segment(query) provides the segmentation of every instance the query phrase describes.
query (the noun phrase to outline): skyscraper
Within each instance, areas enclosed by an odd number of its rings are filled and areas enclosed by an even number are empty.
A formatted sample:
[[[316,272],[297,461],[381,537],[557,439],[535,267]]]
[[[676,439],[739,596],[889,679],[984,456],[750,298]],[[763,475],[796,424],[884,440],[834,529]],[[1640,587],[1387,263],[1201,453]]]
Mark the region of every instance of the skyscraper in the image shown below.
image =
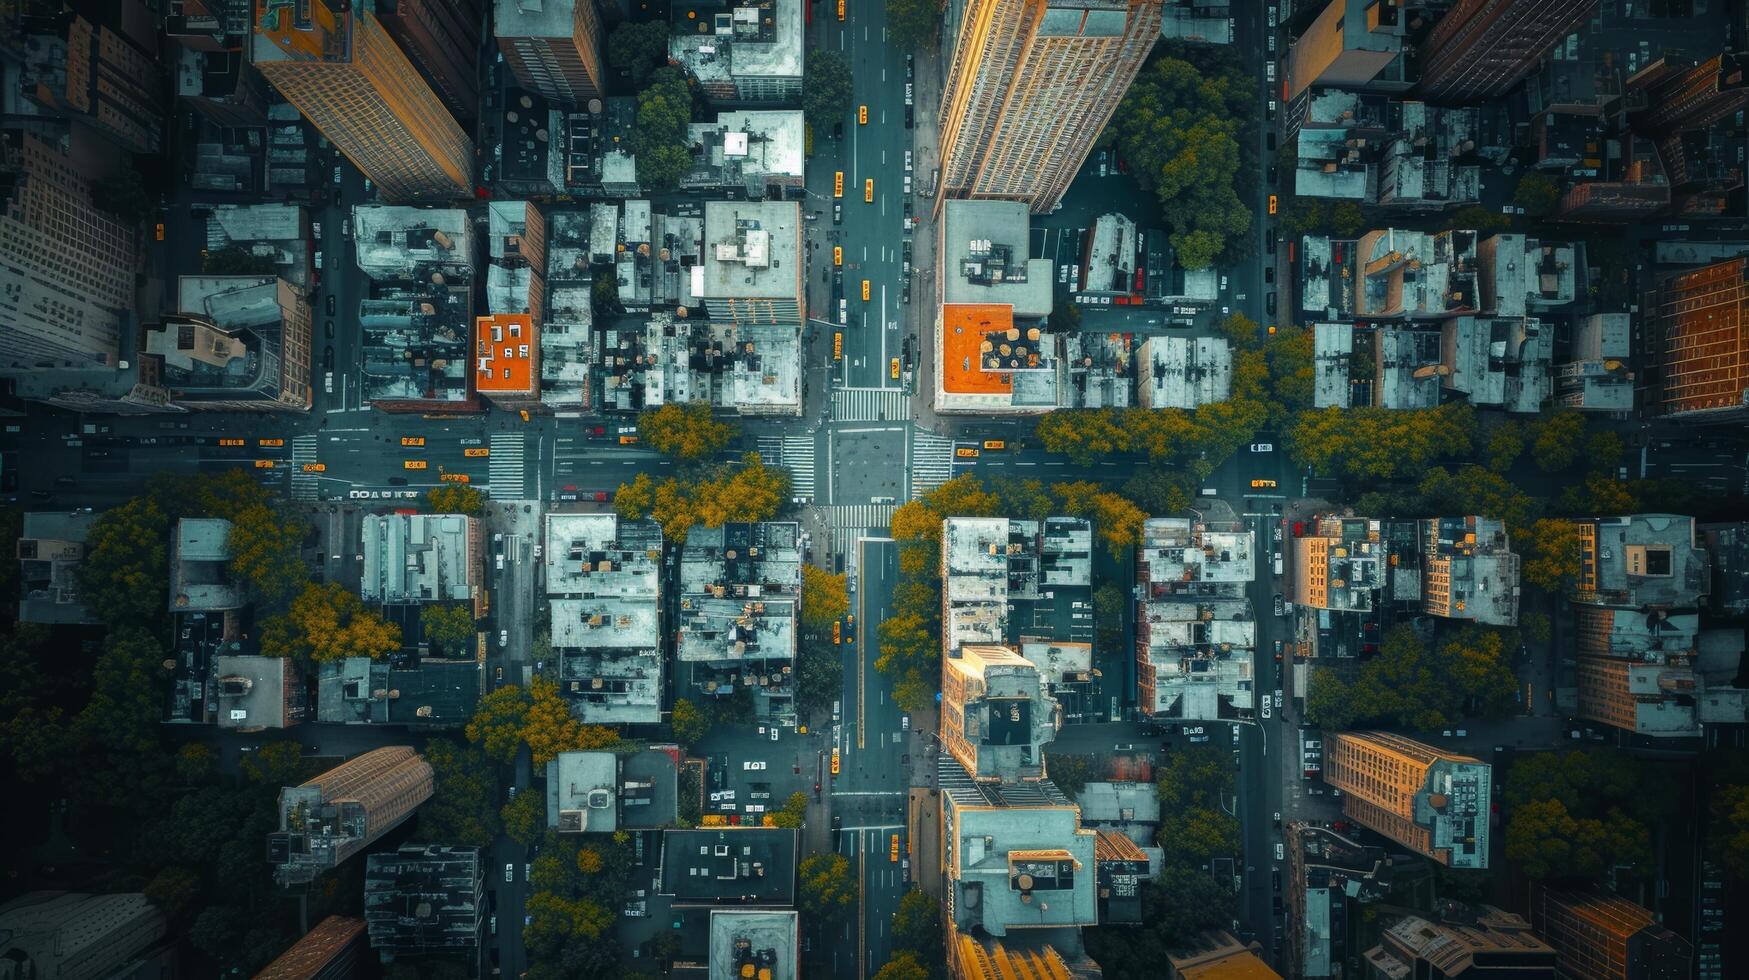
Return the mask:
[[[357,853],[405,819],[433,793],[434,775],[431,766],[409,746],[389,746],[367,752],[298,786],[282,788],[279,804],[280,830],[268,836],[268,857],[281,884],[306,883]]]
[[[1538,885],[1532,888],[1530,916],[1534,929],[1557,953],[1557,970],[1562,977],[1591,977],[1595,980],[1687,980],[1693,950],[1688,941],[1655,921],[1650,911],[1625,899],[1601,891],[1567,892]]]
[[[1636,131],[1652,136],[1662,136],[1681,131],[1707,127],[1742,109],[1749,101],[1749,78],[1744,70],[1749,59],[1735,53],[1717,55],[1704,62],[1665,57],[1631,75],[1625,83],[1630,102],[1630,122]]]
[[[1450,867],[1481,869],[1487,868],[1492,767],[1471,757],[1450,754],[1401,736],[1383,732],[1345,732],[1328,735],[1324,780],[1344,793],[1344,815],[1414,851]]]
[[[1595,13],[1598,0],[1460,0],[1436,24],[1419,47],[1420,59],[1419,95],[1429,101],[1469,103],[1502,96],[1532,70],[1556,43],[1575,30]]]
[[[1651,381],[1651,410],[1674,419],[1716,422],[1742,417],[1749,405],[1749,259],[1739,257],[1663,278],[1654,295],[1655,302],[1644,341],[1647,346],[1645,365]]]
[[[602,94],[601,25],[593,0],[496,0],[493,30],[504,58],[519,82],[546,98],[575,106]]]
[[[75,130],[68,145],[58,145],[31,133],[13,129],[0,136],[0,282],[0,325],[0,371],[116,366],[133,303],[137,256],[135,228],[91,203],[91,175],[80,165],[89,158],[68,149],[81,138]]]
[[[268,80],[394,202],[443,199],[467,195],[472,187],[473,147],[471,141],[366,5],[348,6],[333,0],[257,0],[256,32],[253,44],[254,63]]]
[[[467,122],[475,118],[479,103],[477,52],[480,46],[481,13],[479,0],[377,0],[376,12],[383,25],[425,77],[458,119]]]
[[[941,104],[941,175],[937,201],[953,198],[991,198],[1025,201],[1034,213],[1048,212],[1061,197],[1160,35],[1163,0],[967,0]]]

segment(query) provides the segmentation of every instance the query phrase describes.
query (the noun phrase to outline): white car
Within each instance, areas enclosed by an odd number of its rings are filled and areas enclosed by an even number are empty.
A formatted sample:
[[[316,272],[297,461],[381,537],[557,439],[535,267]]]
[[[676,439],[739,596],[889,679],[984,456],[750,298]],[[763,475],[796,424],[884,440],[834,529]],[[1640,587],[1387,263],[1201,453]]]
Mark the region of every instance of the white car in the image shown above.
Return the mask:
[[[1273,445],[1270,443],[1253,443],[1250,447],[1251,451],[1257,453],[1268,453],[1273,451]]]
[[[508,630],[500,630],[500,646],[504,647],[508,645]]]
[[[1268,700],[1264,700],[1261,705],[1261,718],[1268,721],[1272,716],[1272,712],[1270,703]]]
[[[775,742],[779,740],[779,730],[777,726],[772,726],[770,730],[770,740]],[[763,768],[763,764],[761,764],[761,768]]]
[[[505,869],[505,882],[514,882],[514,865],[507,863]]]

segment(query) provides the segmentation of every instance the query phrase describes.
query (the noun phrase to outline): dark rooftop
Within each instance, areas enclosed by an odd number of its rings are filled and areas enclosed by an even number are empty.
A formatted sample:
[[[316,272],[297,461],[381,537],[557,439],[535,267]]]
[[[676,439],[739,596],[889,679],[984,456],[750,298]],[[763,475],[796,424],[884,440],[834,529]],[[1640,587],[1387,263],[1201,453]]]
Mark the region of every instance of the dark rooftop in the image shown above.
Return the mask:
[[[661,876],[661,895],[671,895],[676,906],[705,905],[786,906],[794,904],[798,838],[796,830],[772,828],[729,828],[725,829],[669,830],[664,833]]]

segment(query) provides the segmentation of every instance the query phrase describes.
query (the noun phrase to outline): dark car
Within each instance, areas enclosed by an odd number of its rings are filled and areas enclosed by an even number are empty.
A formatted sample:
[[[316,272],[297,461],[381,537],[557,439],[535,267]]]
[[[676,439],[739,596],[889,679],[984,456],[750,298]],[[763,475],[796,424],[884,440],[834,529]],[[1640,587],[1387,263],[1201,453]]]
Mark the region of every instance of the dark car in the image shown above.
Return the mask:
[[[322,364],[325,371],[329,371],[333,369],[334,359],[334,350],[332,346],[325,347]]]
[[[325,338],[330,340],[334,338],[335,334],[335,328],[332,320],[325,320],[324,325],[324,330]]]
[[[1278,183],[1278,168],[1275,164],[1268,167],[1268,180],[1271,185]]]
[[[326,313],[331,316],[336,313],[336,297],[331,294],[326,297]]]
[[[1275,268],[1272,266],[1266,266],[1264,269],[1264,281],[1267,283],[1273,283],[1275,280]]]
[[[906,81],[914,81],[914,56],[911,54],[906,54]]]
[[[1266,253],[1273,255],[1276,251],[1276,240],[1274,235],[1267,235],[1265,241]]]
[[[905,127],[908,129],[914,128],[914,106],[910,105],[905,105]]]
[[[1276,135],[1272,130],[1266,134],[1266,146],[1269,151],[1275,151],[1277,144]]]
[[[1271,292],[1266,295],[1266,311],[1269,316],[1275,316],[1277,313],[1277,302],[1276,293]]]
[[[834,832],[840,830],[842,826],[842,817],[839,815],[834,815],[831,820],[831,828]]]

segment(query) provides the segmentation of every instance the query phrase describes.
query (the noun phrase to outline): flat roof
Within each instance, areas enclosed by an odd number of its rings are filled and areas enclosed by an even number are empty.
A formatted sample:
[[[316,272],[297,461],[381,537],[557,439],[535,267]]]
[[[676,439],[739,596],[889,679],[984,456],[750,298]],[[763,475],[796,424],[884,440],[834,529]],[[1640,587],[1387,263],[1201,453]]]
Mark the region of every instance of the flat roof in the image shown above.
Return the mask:
[[[673,905],[753,906],[782,907],[794,905],[800,832],[793,829],[743,827],[664,831],[659,894],[673,896]]]
[[[533,363],[539,340],[532,315],[500,313],[476,318],[475,388],[482,393],[528,393],[534,391]]]
[[[709,914],[709,980],[737,980],[750,975],[742,971],[749,966],[755,967],[761,980],[795,980],[799,975],[799,917],[797,911],[736,910],[714,909]]]
[[[1052,309],[1054,278],[1050,259],[1030,259],[1030,211],[1024,202],[988,200],[950,200],[944,203],[940,262],[943,304],[1006,305],[1012,308],[1012,317],[1027,320],[1048,316]]]
[[[981,361],[986,334],[1013,329],[1014,318],[1012,306],[1007,304],[944,304],[943,309],[941,385],[948,394],[1013,394],[1013,383],[1007,374],[984,370]]]

